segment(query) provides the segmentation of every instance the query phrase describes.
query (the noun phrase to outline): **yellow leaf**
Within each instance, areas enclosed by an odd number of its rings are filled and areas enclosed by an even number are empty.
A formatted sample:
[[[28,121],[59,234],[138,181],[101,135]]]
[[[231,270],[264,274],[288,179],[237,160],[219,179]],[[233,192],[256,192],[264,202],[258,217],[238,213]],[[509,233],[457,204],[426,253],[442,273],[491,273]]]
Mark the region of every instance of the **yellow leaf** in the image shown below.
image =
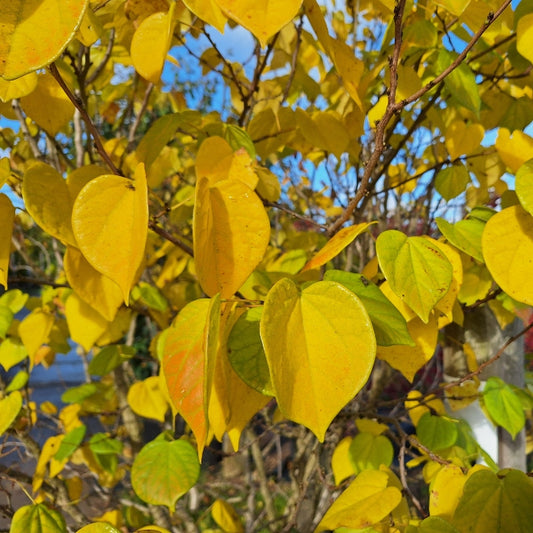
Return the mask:
[[[347,227],[342,229],[330,239],[322,249],[309,261],[307,263],[302,270],[302,272],[308,270],[319,267],[325,264],[334,257],[336,256],[345,248],[360,234],[366,230],[373,222],[369,223],[363,223]]]
[[[220,292],[222,298],[229,298],[238,290],[262,259],[270,238],[270,222],[261,201],[251,189],[239,180],[222,180],[211,185],[208,178],[202,177],[197,184],[193,221],[193,239],[195,267],[199,281],[205,293],[211,296]]]
[[[349,453],[351,444],[353,439],[352,437],[345,437],[337,445],[332,455],[331,465],[335,483],[338,487],[342,481],[356,473]]]
[[[218,339],[220,304],[219,297],[211,299],[196,299],[182,309],[168,330],[163,350],[162,372],[166,381],[168,393],[174,407],[183,417],[192,430],[196,438],[199,456],[201,458],[208,434],[208,416],[209,396],[211,392]]]
[[[12,81],[10,81],[0,78],[0,101],[7,102],[13,99],[18,99],[28,95],[36,88],[38,79],[36,73],[31,73]]]
[[[60,462],[54,459],[54,456],[58,450],[61,443],[65,436],[62,434],[60,435],[55,435],[48,438],[42,447],[41,452],[34,473],[32,483],[32,489],[34,493],[39,491],[46,476],[46,466],[50,463],[49,477],[55,477],[60,472],[69,459],[67,458]]]
[[[11,241],[15,214],[15,210],[10,200],[5,194],[1,193],[0,196],[0,220],[2,221],[0,225],[0,283],[6,290],[8,286],[8,278],[9,260],[11,249]]]
[[[22,108],[31,119],[53,137],[72,119],[74,111],[74,106],[53,77],[47,73],[38,75],[37,87],[29,94],[20,100]]]
[[[159,82],[165,61],[171,42],[175,24],[174,13],[176,2],[172,0],[168,14],[160,12],[151,15],[144,19],[134,33],[131,43],[131,56],[132,62],[137,72],[148,81],[155,84]]]
[[[221,499],[216,499],[212,506],[211,511],[212,518],[225,533],[244,533],[244,529],[239,516],[233,507]]]
[[[32,366],[34,357],[38,349],[47,341],[54,322],[54,317],[41,309],[37,308],[30,313],[19,325],[18,332],[21,339],[28,352]]]
[[[64,267],[67,280],[78,296],[105,318],[109,322],[113,321],[122,302],[122,294],[120,289],[116,283],[93,268],[78,249],[70,246],[68,246],[64,258]]]
[[[75,201],[72,214],[72,226],[77,243],[84,256],[95,269],[117,283],[122,292],[125,303],[129,304],[129,293],[137,277],[144,255],[148,226],[148,207],[146,177],[142,162],[136,168],[133,180],[113,175],[104,175],[91,180],[81,191]]]
[[[451,159],[456,159],[462,155],[472,153],[480,144],[484,136],[484,129],[481,124],[466,124],[464,120],[456,120],[449,125],[445,134],[445,144]]]
[[[72,293],[68,298],[65,304],[65,314],[70,333],[71,339],[82,346],[85,351],[89,351],[94,345],[98,339],[107,329],[108,323],[101,315],[79,297],[76,293]]]
[[[439,516],[445,519],[451,520],[458,504],[463,491],[463,487],[466,480],[466,476],[462,471],[460,467],[453,465],[445,465],[436,475],[433,479],[430,486],[430,495],[429,510],[431,516]]]
[[[250,31],[260,42],[262,47],[266,46],[267,40],[280,30],[294,18],[299,10],[302,0],[216,0],[217,4],[223,10],[224,14]]]
[[[323,281],[312,284],[301,292],[291,280],[284,278],[274,285],[267,296],[261,321],[260,330],[274,390],[281,412],[288,418],[306,426],[322,441],[332,419],[359,391],[369,377],[375,358],[376,342],[372,326],[366,310],[356,295],[336,282]]]
[[[479,399],[480,394],[478,390],[480,384],[477,377],[472,380],[464,382],[459,385],[451,387],[445,390],[446,397],[451,409],[454,411],[462,409]]]
[[[518,52],[532,63],[533,63],[533,13],[529,13],[521,17],[518,21],[516,29],[517,41],[516,46]]]
[[[19,391],[15,391],[0,400],[0,436],[3,435],[15,420],[22,407],[22,395]]]
[[[482,234],[482,249],[486,265],[498,285],[512,298],[529,305],[533,305],[533,279],[531,275],[533,260],[533,217],[519,205],[516,205],[505,209],[489,219]]]
[[[146,418],[152,418],[161,422],[165,422],[165,415],[169,407],[165,396],[160,387],[160,376],[152,376],[144,380],[135,383],[129,388],[127,398],[129,404],[132,410],[137,414]]]
[[[377,346],[377,357],[387,362],[394,368],[400,371],[408,380],[412,382],[417,371],[429,361],[434,353],[437,341],[438,331],[437,320],[433,312],[429,318],[427,325],[420,318],[416,317],[407,323],[407,328],[411,337],[415,343],[414,347],[404,345],[382,346]]]
[[[385,471],[367,470],[361,473],[337,499],[328,510],[315,530],[315,533],[345,527],[355,529],[362,529],[367,528],[381,521],[399,505],[402,499],[401,491],[395,487],[388,487],[389,476]]]
[[[435,412],[442,415],[446,414],[446,409],[442,400],[432,395],[425,398],[419,390],[412,390],[408,392],[407,398],[404,403],[404,405],[414,425],[417,426],[420,419],[425,413],[431,412]]]
[[[495,144],[496,149],[500,157],[507,167],[515,174],[522,164],[533,157],[533,138],[519,130],[515,130],[512,134],[505,128],[500,128],[498,134]]]
[[[389,429],[387,425],[378,422],[375,420],[362,418],[356,420],[355,423],[360,433],[369,433],[374,436],[378,436]]]
[[[184,3],[187,7],[192,12],[205,22],[217,29],[220,33],[224,33],[224,28],[227,21],[226,17],[223,13],[216,0],[184,0]]]
[[[66,181],[53,167],[41,162],[31,165],[24,175],[22,192],[25,205],[28,211],[37,224],[48,233],[64,242],[72,245],[76,244],[71,225],[72,203]]]
[[[87,4],[87,0],[12,0],[2,3],[0,14],[2,22],[0,26],[0,76],[9,79],[17,78],[29,72],[41,68],[55,60],[73,37],[83,15]]]
[[[212,136],[204,140],[200,146],[196,159],[195,165],[197,181],[204,177],[209,179],[210,186],[211,185],[222,179],[227,179],[232,162],[234,153],[232,148],[226,140],[218,136]]]
[[[106,174],[106,170],[101,166],[94,164],[86,165],[78,168],[69,173],[66,179],[66,183],[73,203],[79,193],[88,182],[101,175]]]

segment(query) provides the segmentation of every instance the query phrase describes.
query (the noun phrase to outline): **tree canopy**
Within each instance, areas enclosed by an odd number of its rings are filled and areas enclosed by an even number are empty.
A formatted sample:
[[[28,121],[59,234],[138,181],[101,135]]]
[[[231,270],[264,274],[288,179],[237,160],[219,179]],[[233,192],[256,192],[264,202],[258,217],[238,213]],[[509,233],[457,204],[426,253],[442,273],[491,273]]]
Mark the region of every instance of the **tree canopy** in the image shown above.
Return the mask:
[[[30,531],[112,533],[119,531],[465,533],[471,531],[527,532],[533,522],[533,483],[524,471],[499,462],[475,436],[462,411],[470,405],[508,442],[523,443],[533,403],[529,372],[517,381],[505,372],[530,339],[533,280],[533,4],[525,0],[136,0],[13,0],[0,6],[0,279],[0,417],[2,490],[8,495],[0,505],[13,533]],[[74,349],[85,370],[79,384],[63,389],[60,402],[34,402],[31,376],[37,366],[50,367]],[[30,473],[17,466],[18,457],[32,457]],[[23,487],[22,503],[9,495],[14,486]]]

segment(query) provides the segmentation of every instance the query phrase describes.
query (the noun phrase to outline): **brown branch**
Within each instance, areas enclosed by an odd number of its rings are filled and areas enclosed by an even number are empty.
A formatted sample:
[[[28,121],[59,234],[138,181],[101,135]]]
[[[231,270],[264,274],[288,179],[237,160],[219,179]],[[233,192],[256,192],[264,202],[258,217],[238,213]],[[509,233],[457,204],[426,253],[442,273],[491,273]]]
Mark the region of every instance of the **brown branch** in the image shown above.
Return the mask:
[[[13,99],[11,106],[18,120],[25,139],[28,143],[34,157],[39,160],[43,160],[43,155],[38,147],[37,142],[34,137],[30,133],[27,125],[21,108],[18,99]]]
[[[149,99],[154,87],[154,83],[148,83],[142,103],[141,108],[130,128],[128,135],[128,147],[130,150],[133,146],[136,132],[140,124],[143,115],[148,105]]]
[[[156,221],[149,221],[149,228],[156,233],[173,244],[177,246],[185,252],[192,257],[194,257],[194,253],[192,248],[187,244],[179,238],[169,233],[169,232],[157,225]]]
[[[101,141],[100,136],[95,126],[81,102],[74,94],[63,79],[54,63],[52,63],[49,67],[50,72],[70,100],[78,111],[86,124],[88,129],[92,136],[97,150],[104,161],[115,175],[123,176],[123,174],[115,165],[106,151]]]
[[[301,35],[303,27],[303,16],[300,16],[300,20],[296,28],[297,35],[296,40],[296,45],[293,52],[291,60],[291,68],[287,82],[287,83],[283,92],[281,101],[279,105],[283,105],[288,98],[289,92],[295,77],[297,65],[297,60],[302,40]]]

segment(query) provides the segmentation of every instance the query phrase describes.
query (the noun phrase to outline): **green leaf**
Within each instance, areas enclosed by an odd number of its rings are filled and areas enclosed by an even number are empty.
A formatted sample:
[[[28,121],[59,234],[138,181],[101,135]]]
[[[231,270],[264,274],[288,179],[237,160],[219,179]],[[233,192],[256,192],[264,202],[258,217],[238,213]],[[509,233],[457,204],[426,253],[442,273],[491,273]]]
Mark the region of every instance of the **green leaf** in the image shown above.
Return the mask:
[[[446,294],[452,281],[453,268],[450,262],[437,245],[433,243],[431,239],[422,237],[408,237],[400,231],[390,230],[380,234],[376,243],[376,250],[380,266],[394,293],[406,303],[426,324],[429,320],[430,312]]]
[[[12,311],[8,306],[4,305],[0,305],[0,338],[4,339],[11,325],[14,315]]]
[[[120,533],[122,532],[110,524],[105,522],[94,522],[96,523],[88,524],[80,529],[75,533]]]
[[[524,209],[533,215],[533,159],[530,159],[521,166],[516,173],[515,182],[516,193]]]
[[[172,511],[177,500],[187,492],[198,480],[200,469],[197,453],[193,446],[186,441],[180,440],[169,442],[165,440],[156,440],[144,446],[135,459],[131,470],[132,485],[137,495],[145,502],[158,505],[165,505]]]
[[[504,428],[515,438],[516,434],[525,426],[525,416],[523,407],[519,397],[514,392],[511,387],[498,377],[490,377],[487,381],[483,393],[483,398],[484,404],[493,421]]]
[[[351,442],[349,450],[350,458],[356,474],[366,470],[378,470],[381,465],[389,466],[392,462],[394,454],[393,446],[388,438],[383,435],[374,435],[370,433],[363,432],[356,435]]]
[[[62,461],[70,457],[76,450],[82,442],[85,436],[87,427],[84,424],[73,429],[67,433],[61,442],[59,448],[54,457],[58,461]]]
[[[376,337],[377,344],[382,346],[401,345],[415,346],[415,344],[408,331],[406,320],[398,310],[382,292],[376,285],[368,280],[363,275],[337,270],[328,270],[324,276],[324,280],[329,281],[334,281],[339,283],[357,295],[361,300],[371,319]]]
[[[122,453],[123,444],[121,441],[112,438],[108,435],[104,433],[95,433],[89,441],[89,447],[92,452],[97,463],[106,471],[114,475],[118,464],[118,454]]]
[[[29,294],[24,293],[18,289],[14,289],[5,292],[0,298],[0,305],[9,307],[14,314],[18,313],[22,309],[29,298]]]
[[[61,514],[57,511],[50,509],[46,505],[41,503],[41,504],[23,506],[17,510],[13,517],[10,530],[10,533],[67,533],[67,528],[64,520]]]
[[[274,285],[267,295],[262,316],[260,330],[274,390],[281,411],[287,418],[307,426],[322,441],[328,426],[334,417],[359,391],[368,379],[375,359],[376,341],[369,317],[361,301],[350,291],[338,283],[327,281],[316,282],[301,291],[291,280],[284,278]]]
[[[145,282],[140,282],[132,291],[132,298],[136,299],[149,308],[161,312],[165,312],[168,308],[168,302],[158,289],[158,288]]]
[[[457,248],[471,256],[479,262],[484,263],[481,241],[482,235],[485,225],[485,223],[476,218],[458,221],[454,225],[442,218],[436,218],[436,222],[439,229],[446,239]]]
[[[454,514],[453,523],[460,532],[471,532],[530,533],[533,521],[533,481],[522,472],[515,470],[502,471],[497,474],[487,470],[481,470],[469,477],[465,484],[463,494]]]
[[[481,99],[479,93],[479,89],[474,74],[468,65],[463,61],[459,66],[452,71],[444,80],[445,85],[455,99],[463,106],[472,111],[477,115],[481,107]],[[439,72],[444,71],[453,61],[451,53],[444,49],[440,49],[437,63]]]
[[[125,361],[129,359],[135,355],[135,350],[133,347],[125,345],[110,345],[101,349],[94,358],[90,361],[88,369],[91,375],[104,376],[119,366]]]
[[[19,370],[10,382],[8,386],[6,387],[5,391],[9,393],[14,391],[19,390],[26,386],[29,380],[29,373],[23,370]]]
[[[241,148],[244,148],[251,158],[256,158],[256,153],[255,148],[252,140],[248,134],[244,130],[237,126],[232,124],[226,124],[224,131],[224,138],[228,143],[234,151],[236,151]]]
[[[442,518],[437,516],[430,516],[421,522],[418,529],[418,533],[462,533],[457,529],[451,524]]]
[[[228,357],[232,367],[242,380],[251,387],[263,394],[273,396],[274,394],[271,382],[268,365],[262,343],[260,333],[260,322],[263,310],[262,307],[257,307],[248,310],[239,318],[233,327],[228,339]]]
[[[79,386],[73,387],[64,392],[61,397],[61,401],[65,403],[79,403],[88,398],[98,391],[98,386],[94,383],[87,383]]]
[[[467,186],[470,181],[470,176],[467,169],[463,163],[458,163],[447,167],[439,171],[435,179],[435,188],[446,201],[450,201],[451,199],[455,198],[465,191]]]
[[[458,429],[456,423],[441,416],[425,413],[420,419],[416,428],[417,436],[421,444],[432,450],[436,451],[450,447],[456,442],[458,435]]]
[[[5,432],[11,425],[14,422],[22,407],[22,396],[19,391],[15,391],[0,400],[0,435],[4,434]]]

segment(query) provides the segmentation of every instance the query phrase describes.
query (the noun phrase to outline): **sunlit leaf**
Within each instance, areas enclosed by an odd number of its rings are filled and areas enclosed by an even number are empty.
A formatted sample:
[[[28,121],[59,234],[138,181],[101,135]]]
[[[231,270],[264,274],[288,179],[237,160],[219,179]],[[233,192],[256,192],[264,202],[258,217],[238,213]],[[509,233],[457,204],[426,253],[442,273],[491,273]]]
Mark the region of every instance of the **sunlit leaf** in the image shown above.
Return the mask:
[[[188,491],[198,480],[200,469],[197,453],[193,446],[184,440],[170,441],[163,439],[157,439],[144,446],[134,460],[131,473],[132,485],[135,492],[143,501],[157,505],[164,505],[173,511],[176,501]]]
[[[4,434],[7,429],[9,428],[16,418],[22,407],[22,395],[19,391],[15,391],[4,398],[0,400],[0,435]]]
[[[213,519],[222,530],[226,533],[244,533],[244,529],[239,516],[233,507],[226,502],[220,499],[216,499],[211,508],[211,514]]]
[[[521,431],[525,424],[525,418],[524,409],[518,395],[514,393],[513,389],[501,379],[497,377],[490,377],[487,381],[482,393],[483,397],[483,403],[494,422],[506,429],[514,439],[519,431]]]
[[[7,288],[9,260],[11,249],[11,241],[15,211],[14,207],[8,197],[4,194],[0,192],[0,218],[3,222],[0,226],[0,284],[4,286],[5,290]]]
[[[62,440],[58,450],[54,456],[56,460],[61,461],[70,457],[81,444],[85,436],[87,427],[85,425],[81,425],[74,428],[67,433]]]
[[[68,246],[64,258],[64,267],[68,282],[75,291],[77,295],[108,321],[110,322],[114,319],[123,300],[122,293],[118,285],[113,281],[93,268],[80,251],[76,248]]]
[[[227,18],[223,13],[216,0],[184,0],[184,4],[196,15],[201,19],[210,25],[216,28],[219,32],[223,33]]]
[[[220,303],[218,297],[211,300],[197,299],[182,309],[169,329],[165,340],[162,368],[171,400],[175,408],[183,417],[191,428],[197,440],[198,452],[201,457],[208,433],[208,419],[207,412],[212,381],[213,365],[215,361],[218,337],[218,326]]]
[[[292,20],[299,10],[302,0],[262,0],[258,1],[246,0],[216,0],[216,2],[222,10],[224,14],[250,31],[260,42],[264,48],[269,38],[271,37]]]
[[[351,460],[354,467],[356,475],[365,470],[375,470],[379,469],[380,465],[390,466],[392,462],[394,451],[391,443],[389,439],[383,435],[375,435],[365,432],[361,432],[356,435],[351,442],[349,451]]]
[[[350,448],[352,441],[352,437],[345,437],[337,445],[332,455],[331,463],[332,471],[334,476],[335,484],[338,485],[345,479],[355,474],[356,473],[350,454]]]
[[[72,203],[67,185],[64,179],[53,167],[37,161],[25,172],[23,182],[23,195],[25,206],[33,218],[46,232],[68,244],[76,245],[70,220],[72,209]]]
[[[503,471],[497,474],[487,470],[482,470],[473,474],[464,485],[464,492],[454,514],[453,523],[461,532],[466,531],[480,532],[499,531],[503,533],[528,533],[533,522],[533,508],[531,504],[533,497],[533,483],[524,473],[516,470]]]
[[[151,376],[144,380],[135,383],[130,386],[127,397],[129,405],[135,413],[141,416],[154,419],[164,423],[165,415],[169,407],[165,396],[160,387],[160,376]]]
[[[357,393],[368,379],[375,357],[375,338],[370,320],[361,302],[352,292],[335,282],[317,282],[300,292],[293,282],[286,278],[279,281],[268,293],[261,321],[261,334],[273,385],[281,412],[288,418],[309,427],[321,441],[332,419]],[[336,364],[331,366],[332,356]]]
[[[533,217],[519,205],[507,208],[493,216],[486,224],[482,237],[483,254],[487,266],[494,279],[503,290],[512,297],[519,301],[529,305],[533,305],[533,278],[531,274],[531,266],[533,262]]]
[[[435,179],[435,188],[446,201],[449,201],[463,193],[470,182],[470,176],[467,169],[463,163],[458,163],[447,167],[439,171]]]
[[[209,179],[204,177],[197,183],[194,213],[194,257],[197,274],[203,290],[210,296],[220,292],[222,298],[227,298],[233,295],[245,281],[263,257],[270,238],[270,222],[261,201],[251,189],[239,180],[221,180],[210,186]]]
[[[451,520],[462,495],[464,484],[467,478],[459,466],[451,464],[443,466],[431,482],[429,495],[430,497],[429,506],[430,516],[437,516]]]
[[[108,523],[104,522],[98,522],[89,524],[76,531],[76,533],[120,533],[120,530]]]
[[[13,377],[9,383],[9,385],[5,388],[5,392],[9,393],[15,391],[19,390],[26,386],[29,380],[29,373],[23,370],[19,370]]]
[[[369,281],[363,275],[337,270],[327,270],[324,276],[324,280],[338,282],[356,294],[364,305],[372,322],[378,345],[387,346],[403,344],[411,346],[415,344],[408,331],[406,320],[402,315],[375,284]]]
[[[394,229],[381,233],[376,242],[376,249],[380,266],[392,289],[426,324],[429,320],[430,312],[445,295],[449,289],[452,279],[453,270],[450,262],[437,246],[428,239],[421,237],[408,237],[404,234]]]
[[[523,164],[516,173],[515,182],[516,193],[522,206],[529,214],[533,215],[533,159]]]
[[[83,15],[87,4],[87,0],[12,0],[2,6],[1,15],[3,24],[0,28],[0,76],[10,80],[34,70],[41,68],[55,60],[73,37]]]
[[[67,528],[64,520],[61,514],[57,511],[50,508],[42,503],[20,507],[13,516],[10,531],[12,533],[67,533]]]
[[[519,19],[516,29],[517,39],[517,48],[518,52],[532,63],[533,63],[533,13],[526,14]]]
[[[27,95],[33,91],[37,85],[37,75],[33,72],[12,81],[0,78],[0,101],[7,102],[13,99],[18,99]]]
[[[315,254],[311,260],[307,262],[302,271],[304,271],[319,267],[325,264],[336,256],[353,241],[356,237],[367,229],[373,223],[362,223],[356,225],[350,226],[342,229],[329,240],[324,247]]]
[[[469,124],[463,120],[454,120],[447,129],[445,135],[445,144],[451,159],[453,160],[465,154],[471,154],[480,144],[484,136],[484,129],[482,125],[475,123]]]
[[[175,23],[174,17],[174,13],[176,2],[170,2],[170,8],[168,13],[155,13],[149,16],[142,21],[134,33],[131,43],[131,58],[136,71],[144,78],[148,81],[155,84],[159,82],[163,68],[166,56],[170,46]]]
[[[498,136],[495,143],[495,147],[500,157],[513,173],[517,172],[521,165],[533,157],[533,138],[522,131],[516,130],[511,133],[505,128],[499,128],[498,132]]]
[[[38,349],[47,341],[54,322],[54,317],[50,314],[38,308],[32,311],[20,324],[18,328],[19,335],[26,348],[31,361],[33,358]]]
[[[402,499],[401,491],[394,487],[388,487],[388,476],[386,472],[372,470],[368,470],[361,473],[337,499],[326,513],[315,530],[315,533],[335,529],[341,527],[346,527],[357,529],[368,527],[382,520],[398,506]]]
[[[28,355],[27,349],[20,340],[12,338],[7,338],[0,343],[0,363],[4,369],[7,371],[25,359]]]
[[[72,224],[75,237],[80,250],[91,265],[98,271],[116,282],[122,292],[124,300],[128,305],[130,290],[136,279],[138,270],[143,259],[148,227],[148,208],[146,178],[143,165],[139,164],[136,169],[133,180],[113,175],[104,175],[91,180],[81,191],[75,201],[72,214]]]
[[[436,221],[438,228],[448,241],[459,249],[470,255],[480,262],[484,262],[481,247],[481,238],[485,225],[482,221],[474,218],[459,221],[453,224],[442,218],[437,218]]]

